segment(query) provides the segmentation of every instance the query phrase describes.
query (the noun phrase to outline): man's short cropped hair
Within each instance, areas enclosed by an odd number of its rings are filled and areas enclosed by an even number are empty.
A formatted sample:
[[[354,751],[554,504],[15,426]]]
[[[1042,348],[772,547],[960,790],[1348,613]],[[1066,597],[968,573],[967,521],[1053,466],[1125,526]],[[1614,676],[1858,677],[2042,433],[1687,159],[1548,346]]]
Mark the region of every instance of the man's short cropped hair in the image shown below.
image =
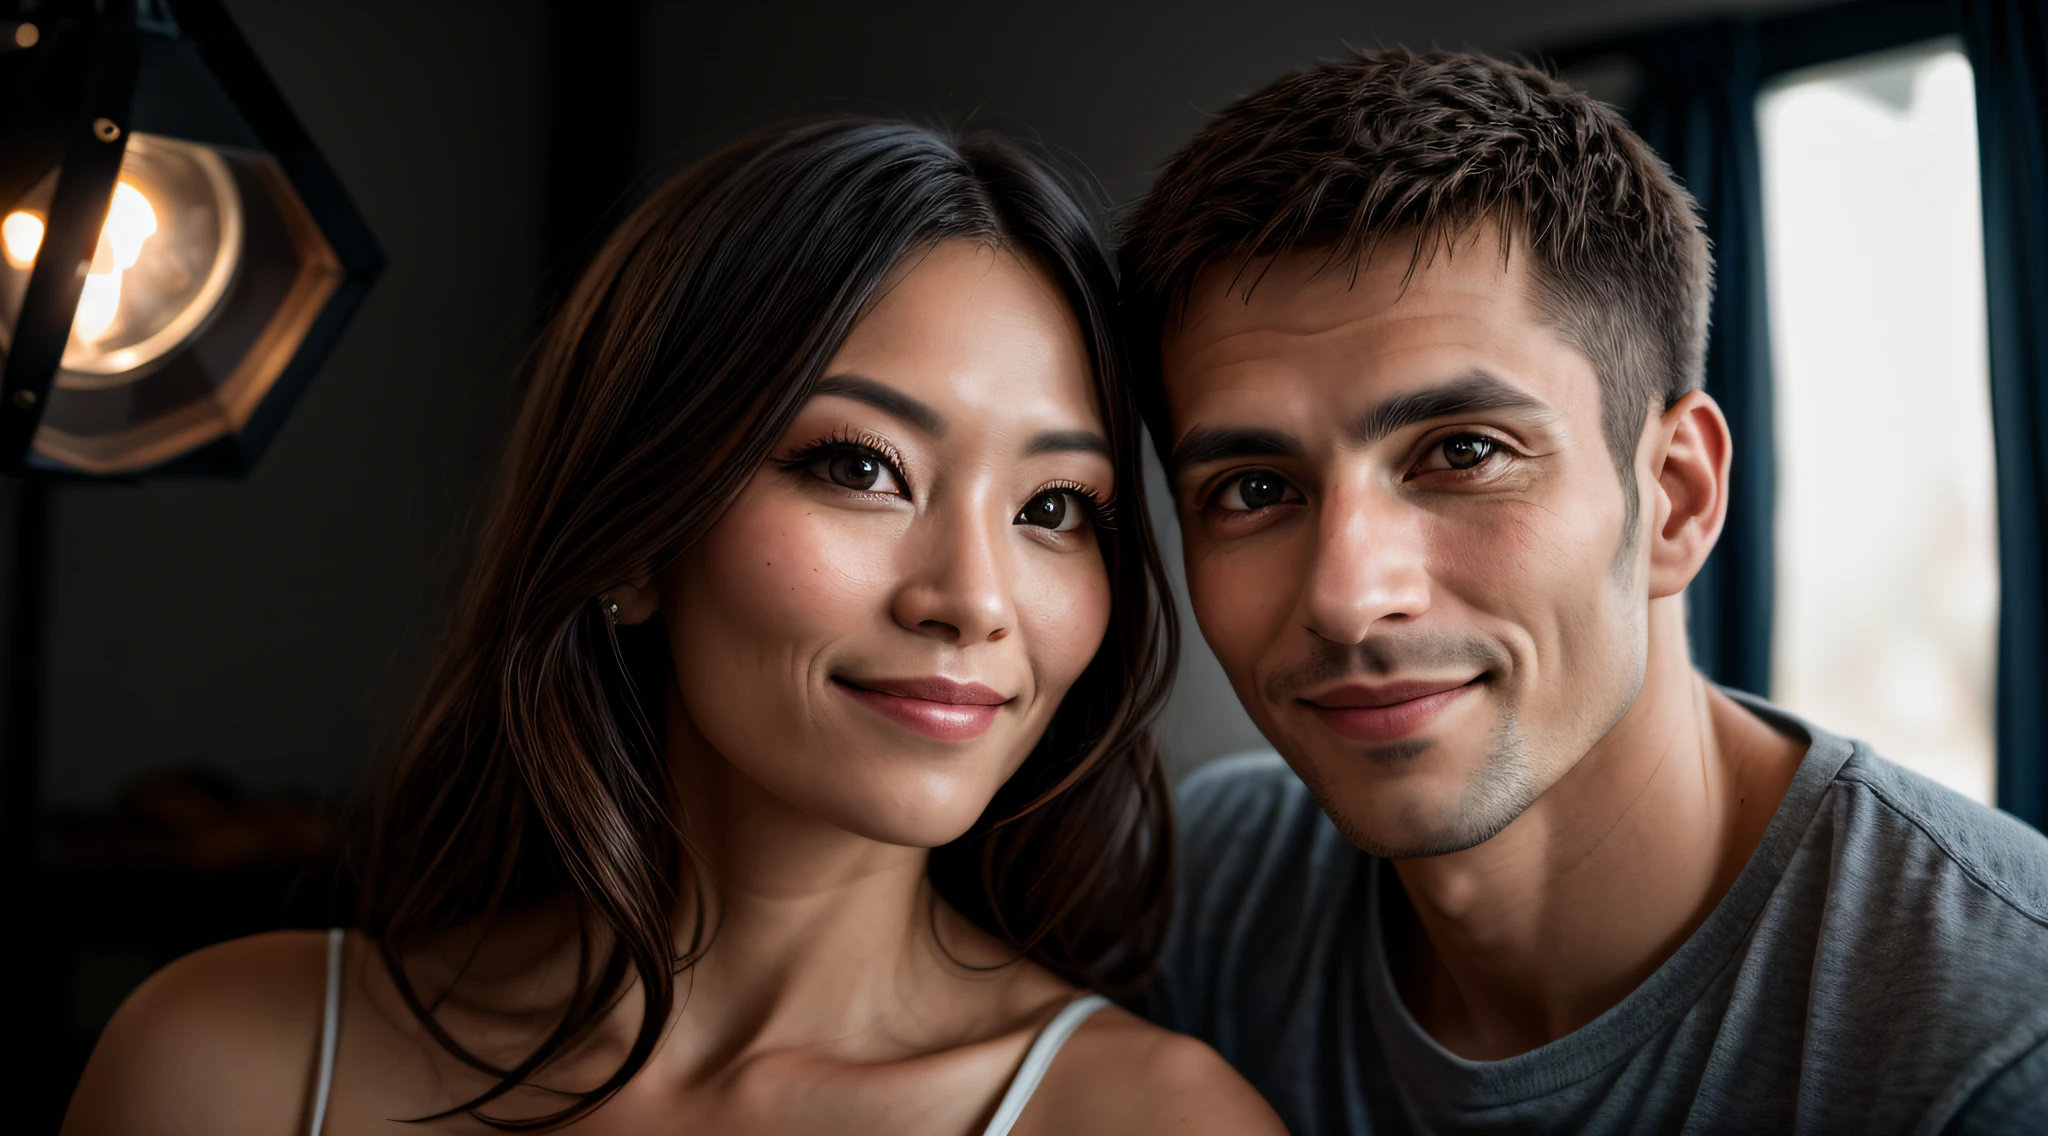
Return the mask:
[[[1139,358],[1154,361],[1162,328],[1178,315],[1198,274],[1218,264],[1237,267],[1236,288],[1255,287],[1263,259],[1299,250],[1328,251],[1330,269],[1354,273],[1389,238],[1410,241],[1410,273],[1478,223],[1498,224],[1505,254],[1526,247],[1539,315],[1591,361],[1602,385],[1603,433],[1624,483],[1632,536],[1636,509],[1631,472],[1640,430],[1653,403],[1662,411],[1702,384],[1712,263],[1692,198],[1615,111],[1548,73],[1473,53],[1418,52],[1368,49],[1282,78],[1229,107],[1169,163],[1126,221],[1120,257]],[[1162,453],[1170,450],[1156,365],[1138,370],[1139,395]]]

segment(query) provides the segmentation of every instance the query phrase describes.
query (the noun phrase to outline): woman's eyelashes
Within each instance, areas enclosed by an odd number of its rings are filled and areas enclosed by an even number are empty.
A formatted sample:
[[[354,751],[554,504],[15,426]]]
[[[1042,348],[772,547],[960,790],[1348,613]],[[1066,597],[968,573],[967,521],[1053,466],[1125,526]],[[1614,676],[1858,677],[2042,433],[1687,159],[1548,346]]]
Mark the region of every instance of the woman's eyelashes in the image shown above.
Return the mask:
[[[901,472],[902,461],[878,439],[860,440],[834,438],[821,441],[806,447],[781,463],[786,467],[853,493],[869,496],[910,497],[908,485]]]
[[[1061,482],[1044,487],[1031,497],[1015,516],[1012,524],[1038,527],[1054,534],[1077,530],[1085,525],[1108,527],[1109,504],[1095,491],[1077,483]]]

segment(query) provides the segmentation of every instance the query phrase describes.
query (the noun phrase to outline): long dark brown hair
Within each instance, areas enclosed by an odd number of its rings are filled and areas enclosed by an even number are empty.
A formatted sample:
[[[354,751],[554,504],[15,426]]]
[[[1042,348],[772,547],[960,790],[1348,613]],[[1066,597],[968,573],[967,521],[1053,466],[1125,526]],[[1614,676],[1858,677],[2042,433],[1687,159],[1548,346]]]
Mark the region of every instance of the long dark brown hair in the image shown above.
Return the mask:
[[[1169,682],[1176,635],[1145,513],[1138,424],[1114,327],[1115,281],[1087,189],[1020,144],[987,135],[956,137],[903,123],[838,119],[748,137],[670,179],[610,237],[544,334],[501,488],[436,662],[372,812],[358,918],[412,1012],[444,1048],[498,1083],[455,1108],[503,1130],[549,1129],[595,1110],[643,1066],[671,1016],[678,974],[700,956],[716,930],[704,922],[679,946],[671,925],[683,897],[716,887],[691,855],[659,729],[673,665],[660,620],[612,630],[595,602],[608,586],[658,573],[707,532],[764,461],[893,266],[940,241],[965,238],[1013,250],[1056,282],[1077,315],[1093,361],[1097,403],[1114,450],[1117,523],[1099,533],[1113,594],[1110,630],[1033,751],[965,836],[931,852],[933,889],[975,924],[1069,981],[1114,995],[1131,996],[1150,973],[1169,906],[1173,856],[1169,794],[1149,725]],[[408,948],[438,934],[487,926],[499,912],[552,901],[573,910],[579,945],[578,980],[551,1033],[520,1063],[506,1068],[480,1058],[450,1035],[400,963]],[[645,1009],[630,1053],[608,1079],[548,1115],[508,1119],[480,1113],[590,1031],[637,981]]]

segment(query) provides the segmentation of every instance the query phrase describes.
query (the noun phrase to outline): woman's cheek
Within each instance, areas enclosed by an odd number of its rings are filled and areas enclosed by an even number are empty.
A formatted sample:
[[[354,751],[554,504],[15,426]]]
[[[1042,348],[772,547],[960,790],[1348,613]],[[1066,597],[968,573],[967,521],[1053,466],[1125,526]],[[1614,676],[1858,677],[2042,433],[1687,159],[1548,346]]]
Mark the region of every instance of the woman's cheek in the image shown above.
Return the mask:
[[[786,641],[813,641],[831,638],[836,627],[872,608],[889,560],[886,549],[876,547],[885,516],[831,509],[778,492],[749,490],[705,537],[700,549],[705,597],[715,618],[737,619],[763,636]]]
[[[1041,692],[1048,701],[1056,702],[1094,658],[1108,629],[1111,603],[1107,572],[1098,553],[1091,551],[1030,558],[1040,561],[1018,573],[1017,610],[1028,625],[1032,670],[1048,689]]]

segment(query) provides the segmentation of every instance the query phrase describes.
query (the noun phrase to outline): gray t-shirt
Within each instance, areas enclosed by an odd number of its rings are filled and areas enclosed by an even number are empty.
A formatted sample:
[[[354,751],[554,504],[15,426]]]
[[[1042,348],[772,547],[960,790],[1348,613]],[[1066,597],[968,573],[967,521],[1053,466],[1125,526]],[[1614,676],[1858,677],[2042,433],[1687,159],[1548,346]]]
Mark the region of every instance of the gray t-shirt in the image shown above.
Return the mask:
[[[1208,1041],[1267,1097],[1296,1136],[1404,1132],[2048,1133],[2048,839],[2015,819],[1981,806],[1753,699],[1744,703],[1790,736],[1810,738],[1809,750],[1749,863],[1701,927],[1643,984],[1592,1023],[1539,1049],[1500,1061],[1472,1062],[1449,1053],[1418,1028],[1393,986],[1381,949],[1379,888],[1400,886],[1391,871],[1344,840],[1303,785],[1276,755],[1231,758],[1194,774],[1179,791],[1183,854],[1182,893],[1150,1008],[1157,1022]]]

